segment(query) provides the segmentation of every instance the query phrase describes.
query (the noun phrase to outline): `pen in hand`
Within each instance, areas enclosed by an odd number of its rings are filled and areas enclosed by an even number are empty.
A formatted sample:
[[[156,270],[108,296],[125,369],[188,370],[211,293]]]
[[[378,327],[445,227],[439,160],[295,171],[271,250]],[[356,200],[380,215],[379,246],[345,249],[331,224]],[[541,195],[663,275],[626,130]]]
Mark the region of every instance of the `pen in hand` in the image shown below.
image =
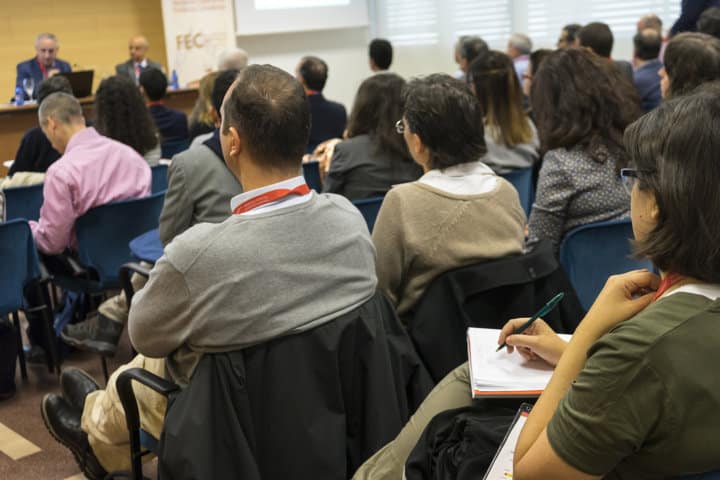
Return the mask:
[[[564,293],[560,292],[549,301],[527,321],[514,331],[511,335],[521,334],[530,327],[535,320],[541,317],[545,316],[555,308],[564,297]],[[508,345],[505,341],[497,348],[496,352],[498,352],[502,349]]]

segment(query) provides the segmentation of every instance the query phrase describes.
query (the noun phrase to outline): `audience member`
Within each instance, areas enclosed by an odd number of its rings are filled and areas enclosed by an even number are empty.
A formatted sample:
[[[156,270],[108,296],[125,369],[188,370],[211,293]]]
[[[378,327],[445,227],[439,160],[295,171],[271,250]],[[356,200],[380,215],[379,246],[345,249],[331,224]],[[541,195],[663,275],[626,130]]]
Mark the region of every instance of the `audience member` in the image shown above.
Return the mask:
[[[94,126],[101,135],[111,138],[131,147],[138,153],[143,156],[150,166],[158,165],[161,155],[157,131],[148,110],[145,106],[142,95],[136,85],[129,77],[119,75],[106,78],[101,82],[95,95],[95,113]]]
[[[532,50],[532,41],[527,35],[516,33],[511,36],[507,46],[507,55],[512,59],[517,76],[521,83],[528,66],[529,62],[529,56]]]
[[[173,239],[194,225],[200,223],[219,223],[231,216],[230,205],[231,198],[243,192],[240,183],[224,163],[220,142],[219,131],[217,127],[211,138],[175,156],[168,170],[168,186],[159,225],[159,236],[163,246],[167,246]],[[60,334],[63,341],[74,347],[106,355],[114,355],[119,340],[128,317],[128,305],[123,292],[101,303],[98,314],[80,323],[67,325]],[[210,114],[219,129],[222,100],[237,76],[237,71],[229,70],[218,74],[212,89]],[[141,278],[133,278],[133,285],[137,291],[147,283]]]
[[[468,81],[480,102],[484,119],[484,136],[487,152],[481,160],[497,173],[506,173],[514,169],[532,167],[538,159],[539,142],[536,129],[524,110],[522,89],[516,75],[512,60],[506,54],[496,51],[492,51],[475,59],[470,65],[468,73]]]
[[[166,96],[168,84],[167,78],[163,72],[154,68],[149,68],[141,73],[139,80],[140,86],[147,101],[147,106],[160,134],[161,139],[161,143],[171,142],[185,140],[189,138],[187,117],[185,113],[165,106],[162,99]]]
[[[520,252],[523,247],[525,218],[517,193],[510,183],[498,176],[480,160],[487,151],[484,139],[482,106],[465,83],[446,75],[436,74],[409,82],[405,95],[402,120],[398,122],[398,133],[402,133],[413,158],[426,172],[418,181],[397,186],[389,191],[380,210],[373,232],[373,239],[377,252],[377,269],[379,286],[396,306],[401,320],[409,321],[414,307],[432,280],[443,272],[459,267]]]
[[[296,71],[296,76],[298,80],[304,87],[310,107],[311,117],[311,127],[308,145],[306,150],[309,154],[321,143],[329,139],[342,137],[346,127],[347,117],[345,108],[342,104],[328,100],[324,97],[322,93],[328,78],[328,66],[321,58],[309,56],[301,59]]]
[[[624,76],[600,57],[581,49],[557,50],[548,56],[534,75],[531,93],[531,102],[537,125],[542,148],[545,153],[539,176],[536,196],[529,220],[529,243],[533,244],[542,239],[550,239],[557,253],[564,234],[576,227],[600,221],[624,218],[628,213],[629,199],[619,179],[618,170],[626,164],[622,141],[623,130],[640,114],[639,101],[634,86]]]
[[[646,29],[636,34],[633,39],[634,45],[634,49],[633,62],[635,67],[634,76],[634,82],[641,100],[641,106],[646,113],[656,107],[662,101],[660,85],[660,77],[659,70],[664,66],[658,57],[662,46],[662,37],[657,31],[650,29]]]
[[[348,200],[336,195],[312,193],[298,173],[309,134],[309,106],[302,86],[284,71],[271,66],[252,65],[244,69],[225,98],[222,108],[221,144],[226,164],[246,192],[233,198],[231,205],[234,215],[220,224],[198,224],[173,240],[152,271],[147,285],[134,297],[129,320],[129,335],[140,355],[112,375],[104,391],[77,369],[63,373],[64,396],[49,394],[42,401],[42,415],[53,436],[72,451],[84,473],[91,479],[104,477],[105,471],[129,469],[128,435],[124,414],[117,397],[116,381],[120,371],[139,366],[164,377],[166,370],[174,380],[186,385],[203,352],[232,351],[284,335],[300,333],[326,323],[366,302],[375,294],[376,284],[374,252],[364,219]],[[135,387],[143,429],[159,438],[165,411],[165,399],[148,389]]]
[[[80,103],[71,95],[59,92],[49,95],[40,105],[38,114],[40,126],[52,145],[62,156],[48,168],[43,189],[44,200],[41,208],[39,221],[29,221],[37,249],[43,256],[42,260],[50,273],[69,274],[69,270],[60,255],[67,250],[70,256],[78,248],[74,230],[75,220],[93,207],[115,201],[145,196],[150,193],[151,173],[147,163],[133,148],[101,135],[92,127],[87,127]],[[29,324],[28,335],[35,350],[35,357],[40,359],[45,344],[43,336],[42,316],[31,310],[27,312]],[[37,306],[50,300],[41,298],[33,291],[26,294],[29,306]]]
[[[198,96],[189,119],[189,135],[192,140],[194,146],[197,138],[197,143],[201,143],[211,137],[215,127],[214,122],[210,113],[212,108],[212,102],[211,97],[215,81],[221,72],[210,72],[201,79],[198,90]]]
[[[697,31],[700,33],[704,33],[720,39],[720,7],[713,7],[704,11],[697,22]]]
[[[681,5],[681,12],[680,16],[670,30],[669,35],[672,37],[681,32],[692,32],[696,31],[698,19],[704,11],[712,7],[720,7],[720,0],[682,0]]]
[[[528,352],[556,364],[554,375],[527,420],[516,445],[513,472],[519,478],[680,478],[720,468],[720,447],[713,441],[720,419],[712,414],[720,405],[715,364],[720,360],[717,348],[720,336],[716,326],[720,293],[720,260],[717,239],[720,234],[717,187],[720,178],[717,157],[720,151],[718,90],[700,92],[666,102],[626,129],[625,143],[633,168],[624,174],[631,192],[631,208],[636,255],[649,259],[660,270],[660,277],[644,270],[611,277],[576,331],[570,344],[560,340],[549,328],[536,330],[535,335],[510,335],[508,344],[528,348]]]
[[[578,46],[577,34],[583,26],[579,24],[569,24],[564,26],[558,39],[557,44],[557,48],[565,48],[574,47]]]
[[[116,65],[115,69],[117,75],[124,76],[132,80],[137,86],[139,83],[139,78],[142,72],[149,68],[153,68],[162,71],[162,66],[158,63],[148,59],[147,54],[149,47],[149,43],[146,37],[140,35],[132,37],[129,41],[129,50],[130,58],[126,62]]]
[[[369,43],[369,65],[371,70],[375,73],[387,71],[391,66],[393,58],[393,49],[392,45],[388,40],[375,38]]]
[[[460,80],[465,80],[470,63],[479,56],[488,52],[489,50],[487,43],[482,38],[475,36],[462,36],[458,41],[455,51],[455,59],[460,69],[460,71],[457,76]]]
[[[608,25],[600,22],[593,22],[582,27],[578,33],[579,46],[588,48],[595,53],[611,62],[631,81],[633,80],[633,70],[632,66],[629,62],[620,60],[616,61],[611,59],[611,55],[614,42],[614,37]]]
[[[238,71],[248,65],[248,59],[249,61],[248,53],[243,49],[236,47],[223,51],[218,59],[217,71],[233,70]]]
[[[660,71],[662,96],[666,99],[690,93],[694,89],[704,83],[720,80],[720,40],[707,34],[697,33],[683,33],[672,38],[667,47],[664,66]]]
[[[533,75],[535,71],[537,71],[542,62],[553,50],[547,49],[538,49],[531,53],[527,71],[523,78],[523,92],[526,97],[530,96]]]
[[[16,69],[16,89],[19,88],[24,92],[23,79],[32,79],[34,86],[32,98],[36,98],[38,89],[41,82],[59,73],[71,72],[71,68],[70,64],[57,58],[59,47],[57,37],[51,33],[40,33],[36,38],[35,43],[36,57],[17,64]],[[31,99],[25,92],[25,95],[25,100]]]
[[[12,175],[18,172],[39,172],[44,173],[49,167],[54,162],[60,157],[60,153],[54,149],[40,127],[36,126],[30,129],[24,134],[12,165],[10,168],[8,175]],[[39,106],[51,93],[62,92],[72,95],[72,89],[67,78],[60,76],[55,76],[43,81],[40,85],[37,92],[37,101]]]
[[[637,34],[647,29],[655,30],[662,38],[663,32],[662,27],[663,23],[659,16],[653,13],[648,14],[640,18],[637,24]]]
[[[402,115],[402,91],[406,83],[400,76],[390,73],[382,73],[366,79],[359,88],[350,117],[347,130],[347,139],[335,146],[331,164],[323,185],[323,191],[340,194],[352,200],[382,196],[394,185],[417,180],[422,174],[422,168],[413,161],[404,141],[395,131],[395,123]]]

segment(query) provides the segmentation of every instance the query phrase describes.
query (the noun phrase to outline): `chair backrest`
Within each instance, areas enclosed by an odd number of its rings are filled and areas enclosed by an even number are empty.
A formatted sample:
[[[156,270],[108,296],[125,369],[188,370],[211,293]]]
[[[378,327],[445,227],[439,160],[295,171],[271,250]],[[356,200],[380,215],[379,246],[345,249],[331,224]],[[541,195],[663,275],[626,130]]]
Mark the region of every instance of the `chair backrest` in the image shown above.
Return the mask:
[[[430,380],[388,301],[377,293],[371,300],[350,312],[305,332],[283,336],[239,351],[205,355],[196,368],[190,383],[169,404],[158,451],[158,471],[160,478],[221,478],[230,471],[235,478],[252,479],[311,478],[326,479],[348,478],[372,454],[395,437],[417,406],[432,388]],[[202,438],[203,442],[188,442],[193,438]],[[208,421],[197,422],[198,417]]]
[[[24,303],[23,288],[28,282],[39,277],[38,257],[28,223],[24,220],[17,219],[0,224],[0,284],[0,316],[21,309]]]
[[[511,183],[517,189],[520,199],[520,203],[528,217],[534,201],[535,194],[533,182],[533,168],[526,168],[524,169],[516,169],[504,174],[500,175]]]
[[[631,248],[630,241],[633,237],[632,227],[630,219],[626,219],[585,225],[572,230],[565,237],[560,248],[560,261],[576,291],[581,303],[586,310],[590,308],[609,276],[641,268],[653,269],[652,264],[646,260],[639,260],[631,258]]]
[[[162,158],[167,159],[171,159],[175,154],[180,153],[186,150],[190,147],[190,139],[179,139],[177,140],[172,140],[166,141],[161,143],[161,154]]]
[[[310,161],[302,164],[303,171],[303,175],[308,186],[312,189],[319,193],[322,191],[322,183],[320,174],[319,163],[318,161]]]
[[[151,190],[153,194],[161,192],[166,191],[168,187],[168,177],[167,179],[168,166],[164,164],[159,164],[151,167],[152,177]]]
[[[3,192],[5,198],[4,215],[6,220],[20,219],[33,220],[38,220],[40,216],[40,211],[43,201],[43,184],[37,184],[28,186],[12,187],[4,189]]]
[[[560,305],[543,319],[558,333],[572,333],[582,318],[584,312],[570,284],[556,260],[550,242],[541,242],[534,250],[526,254],[507,257],[467,266],[446,272],[434,279],[406,320],[409,333],[420,355],[434,380],[438,382],[450,371],[467,360],[466,336],[468,327],[501,328],[511,318],[529,316],[533,314],[558,292],[564,292],[565,296]]]
[[[367,224],[370,233],[372,233],[377,216],[383,201],[385,197],[375,197],[367,199],[357,200],[351,202],[356,206],[363,216]]]
[[[118,272],[122,264],[133,261],[129,245],[130,241],[141,234],[158,227],[160,213],[163,205],[164,191],[144,198],[120,201],[111,203],[93,208],[77,219],[75,226],[79,247],[78,251],[81,262],[97,272],[101,288],[115,287],[119,285]]]

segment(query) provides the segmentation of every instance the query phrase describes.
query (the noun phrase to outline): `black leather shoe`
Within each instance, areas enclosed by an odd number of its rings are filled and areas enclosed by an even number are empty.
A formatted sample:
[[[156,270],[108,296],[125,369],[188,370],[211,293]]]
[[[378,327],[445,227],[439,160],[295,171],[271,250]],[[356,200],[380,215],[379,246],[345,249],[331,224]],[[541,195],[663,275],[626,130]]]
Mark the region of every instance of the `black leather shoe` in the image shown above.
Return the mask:
[[[81,416],[71,408],[63,398],[54,394],[46,394],[41,403],[41,414],[46,427],[53,438],[71,451],[78,465],[85,476],[91,480],[102,480],[107,474],[95,456],[88,442],[87,435],[81,428]]]
[[[100,389],[98,383],[86,372],[78,368],[70,367],[63,370],[60,377],[60,381],[63,397],[71,408],[81,415],[84,407],[85,399],[89,393]]]
[[[66,343],[76,348],[91,351],[106,356],[114,356],[124,325],[108,318],[101,314],[98,314],[82,322],[65,326],[60,334],[61,339]]]

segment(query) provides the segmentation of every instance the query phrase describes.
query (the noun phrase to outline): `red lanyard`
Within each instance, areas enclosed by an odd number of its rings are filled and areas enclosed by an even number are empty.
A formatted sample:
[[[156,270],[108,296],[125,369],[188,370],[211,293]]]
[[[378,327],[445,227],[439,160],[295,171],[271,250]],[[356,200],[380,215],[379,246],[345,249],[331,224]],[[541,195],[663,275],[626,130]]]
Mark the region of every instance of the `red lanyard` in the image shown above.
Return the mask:
[[[277,201],[291,195],[305,195],[311,192],[306,183],[292,189],[278,189],[272,190],[254,197],[238,205],[233,211],[234,214],[241,214],[259,207],[263,205]]]
[[[162,100],[159,100],[155,101],[150,101],[146,103],[146,107],[160,106],[164,105],[163,101]]]
[[[686,278],[681,275],[674,273],[668,273],[661,281],[659,287],[656,292],[653,301],[657,300],[666,292],[675,285]]]

